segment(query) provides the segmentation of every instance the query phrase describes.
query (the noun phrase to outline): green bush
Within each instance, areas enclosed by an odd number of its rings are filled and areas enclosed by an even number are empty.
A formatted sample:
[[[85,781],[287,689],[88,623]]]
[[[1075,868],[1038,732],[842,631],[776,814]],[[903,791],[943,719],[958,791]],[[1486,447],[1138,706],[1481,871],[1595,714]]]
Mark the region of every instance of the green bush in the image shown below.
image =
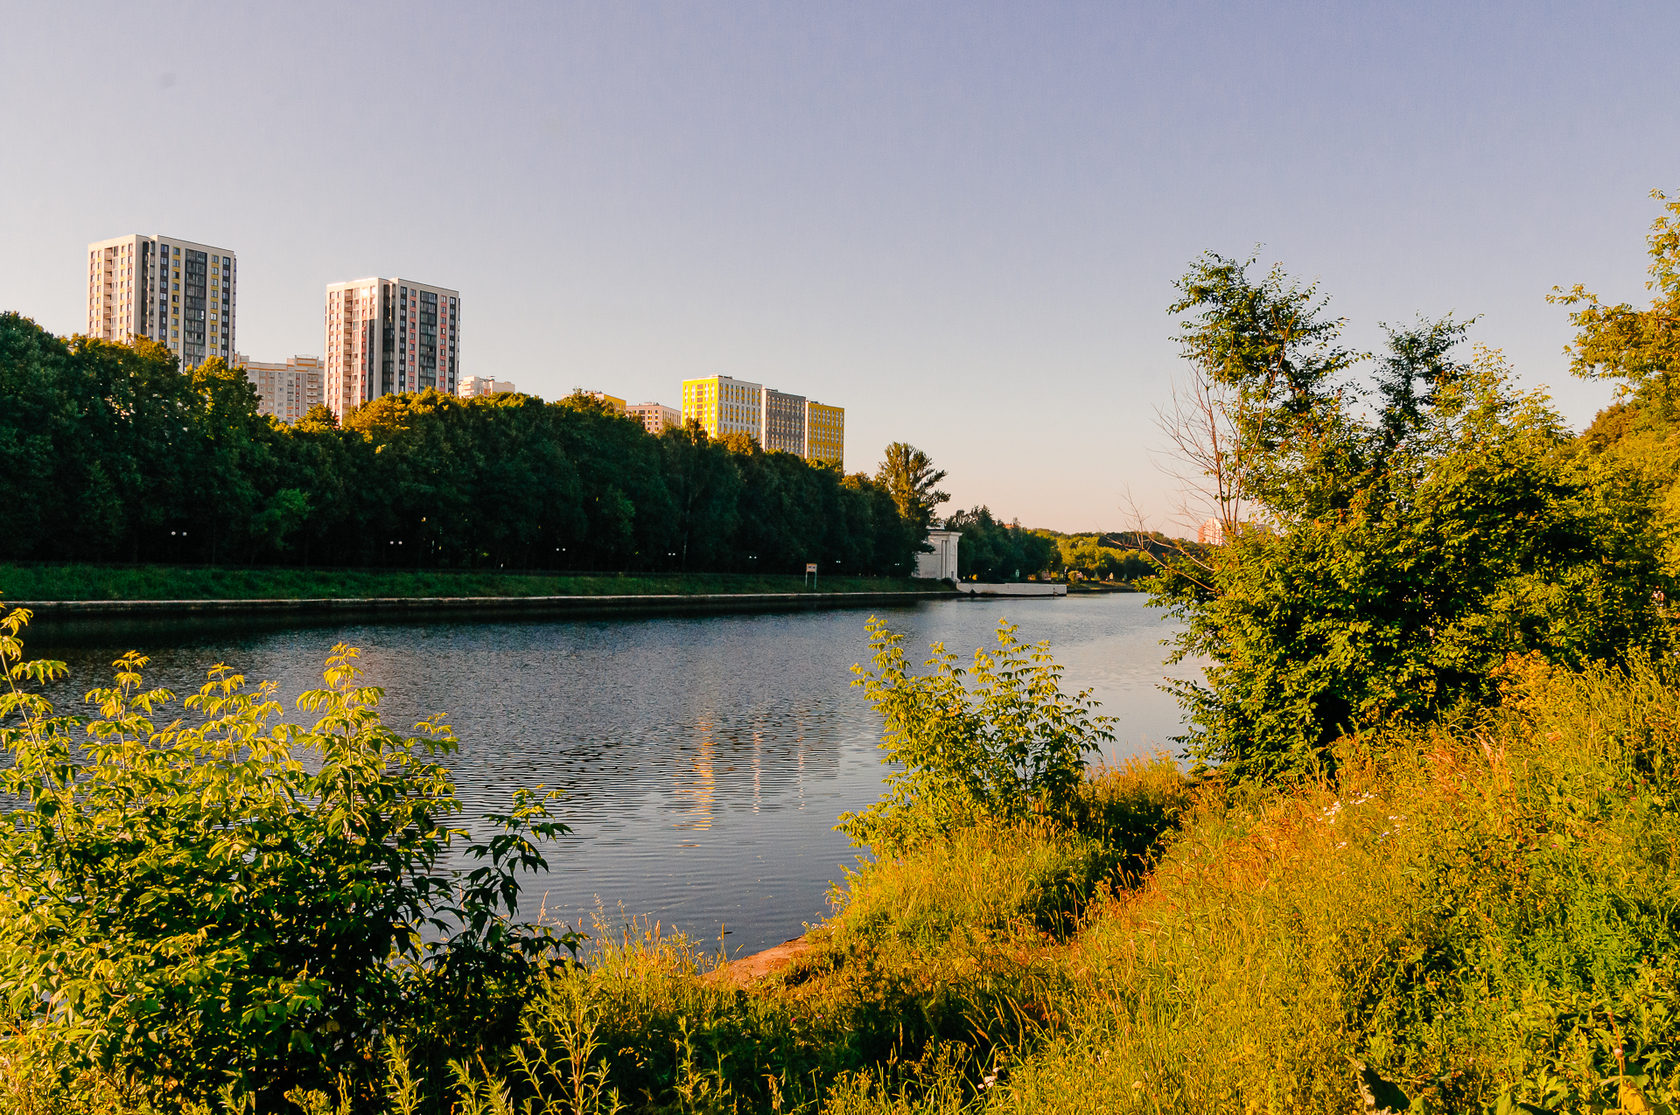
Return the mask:
[[[1016,639],[1014,624],[999,623],[997,652],[976,649],[972,668],[958,667],[956,656],[935,642],[925,676],[909,673],[900,636],[890,632],[884,621],[872,617],[869,624],[875,671],[856,666],[857,680],[884,721],[884,759],[903,768],[887,776],[888,793],[869,810],[841,815],[837,827],[858,844],[888,853],[981,820],[1013,822],[1036,816],[1058,821],[1070,817],[1083,775],[1085,753],[1112,739],[1113,718],[1096,714],[1088,689],[1069,696],[1060,690],[1061,669],[1050,657],[1047,643],[1025,646]]]
[[[431,718],[410,738],[385,728],[377,713],[380,690],[359,685],[355,650],[339,645],[327,661],[323,687],[298,698],[317,717],[310,726],[282,723],[271,682],[251,690],[223,665],[184,704],[192,719],[165,718],[174,695],[142,686],[143,657],[130,653],[118,661],[114,685],[90,693],[99,717],[86,723],[56,712],[38,688],[65,675],[63,663],[24,660],[20,635],[29,613],[15,609],[0,622],[0,660],[10,685],[0,698],[0,744],[10,761],[0,791],[15,802],[0,830],[0,995],[7,1035],[0,1044],[9,1073],[64,1084],[90,1073],[172,1108],[231,1085],[271,1109],[294,1088],[362,1089],[376,1072],[386,1039],[406,1032],[416,1043],[495,1041],[495,1027],[516,1021],[520,989],[577,941],[502,917],[517,905],[518,873],[545,866],[537,842],[567,831],[551,815],[551,798],[521,790],[485,845],[450,823],[463,808],[441,759],[456,747],[448,725]],[[480,864],[467,871],[445,866],[462,852]]]

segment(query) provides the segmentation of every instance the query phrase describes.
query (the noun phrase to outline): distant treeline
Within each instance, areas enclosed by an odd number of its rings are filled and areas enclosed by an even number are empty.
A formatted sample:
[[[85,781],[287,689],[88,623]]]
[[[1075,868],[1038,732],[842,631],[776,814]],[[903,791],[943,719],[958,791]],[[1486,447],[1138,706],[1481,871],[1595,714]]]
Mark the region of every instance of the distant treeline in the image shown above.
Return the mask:
[[[1050,570],[1064,575],[1076,572],[1086,578],[1133,582],[1153,575],[1159,571],[1161,562],[1204,553],[1205,547],[1193,541],[1171,538],[1160,531],[1130,531],[1071,534],[1037,531],[1053,543],[1057,554]]]
[[[1013,581],[1035,576],[1063,579],[1075,574],[1085,578],[1133,582],[1152,576],[1161,569],[1160,562],[1203,553],[1205,548],[1194,542],[1171,538],[1158,531],[1099,532],[1075,534],[1023,527],[1019,522],[999,521],[985,505],[948,516],[943,526],[963,532],[958,552],[959,577],[984,581]]]
[[[923,537],[882,484],[862,474],[848,476],[789,454],[763,452],[742,436],[714,442],[695,429],[650,436],[640,425],[578,395],[554,404],[520,394],[465,400],[432,392],[384,397],[350,413],[342,427],[320,406],[291,428],[257,414],[258,396],[243,374],[215,359],[183,375],[171,353],[149,340],[130,345],[55,337],[19,314],[0,314],[0,504],[6,508],[0,559],[463,568],[800,572],[808,560],[835,574],[908,575]]]

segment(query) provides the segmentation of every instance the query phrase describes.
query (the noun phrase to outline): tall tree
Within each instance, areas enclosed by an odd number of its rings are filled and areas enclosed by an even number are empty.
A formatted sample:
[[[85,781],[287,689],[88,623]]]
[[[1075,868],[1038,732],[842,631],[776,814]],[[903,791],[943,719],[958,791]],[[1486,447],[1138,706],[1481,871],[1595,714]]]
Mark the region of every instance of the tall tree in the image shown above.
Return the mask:
[[[1600,482],[1579,462],[1573,440],[1545,398],[1515,391],[1499,354],[1485,351],[1468,363],[1451,357],[1466,328],[1450,319],[1392,331],[1373,384],[1359,384],[1346,373],[1371,356],[1343,347],[1340,327],[1312,288],[1295,286],[1278,269],[1255,282],[1246,265],[1209,255],[1192,267],[1173,310],[1185,315],[1186,355],[1232,392],[1242,407],[1233,427],[1246,496],[1258,514],[1199,567],[1169,558],[1154,591],[1184,622],[1177,651],[1209,659],[1204,681],[1178,687],[1191,715],[1190,751],[1241,776],[1272,777],[1328,761],[1330,744],[1344,732],[1383,722],[1422,720],[1496,698],[1495,669],[1511,654],[1537,653],[1564,664],[1619,657],[1632,646],[1660,644],[1663,628],[1651,594],[1667,590],[1651,536],[1635,525],[1650,521],[1643,491]]]
[[[894,442],[886,447],[883,461],[876,474],[876,481],[883,485],[897,505],[900,515],[916,525],[921,537],[925,537],[938,505],[949,500],[949,495],[935,487],[947,474],[945,470],[936,469],[927,454],[906,443]]]
[[[1664,204],[1646,239],[1651,260],[1647,285],[1654,295],[1650,307],[1642,311],[1626,303],[1609,305],[1578,283],[1567,291],[1557,287],[1547,301],[1574,307],[1569,318],[1578,331],[1575,342],[1565,350],[1571,358],[1571,372],[1586,378],[1619,378],[1648,395],[1661,395],[1668,406],[1673,407],[1674,377],[1680,370],[1680,199],[1654,189],[1651,196]]]

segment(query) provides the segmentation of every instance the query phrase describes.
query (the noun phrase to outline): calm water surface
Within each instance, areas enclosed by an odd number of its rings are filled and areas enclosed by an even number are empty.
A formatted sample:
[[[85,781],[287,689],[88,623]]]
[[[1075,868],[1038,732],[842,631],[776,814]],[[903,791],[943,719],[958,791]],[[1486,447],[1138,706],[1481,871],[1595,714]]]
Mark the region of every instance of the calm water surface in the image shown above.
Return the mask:
[[[288,709],[299,691],[319,685],[320,662],[337,640],[360,647],[367,682],[384,687],[386,723],[405,726],[430,713],[445,712],[462,741],[453,772],[470,816],[501,805],[515,786],[542,784],[564,790],[564,819],[575,831],[548,854],[554,870],[528,882],[524,914],[545,902],[549,916],[589,926],[598,908],[615,924],[634,914],[715,942],[725,928],[730,953],[756,950],[796,935],[827,912],[826,891],[856,854],[832,827],[838,814],[866,806],[880,795],[879,723],[852,681],[851,666],[868,660],[864,610],[786,614],[544,622],[342,626],[228,633],[92,636],[67,646],[44,631],[29,643],[30,654],[68,660],[77,695],[108,678],[108,662],[131,645],[152,656],[146,682],[190,693],[213,663],[226,661],[253,681],[274,680]],[[1181,724],[1178,708],[1157,686],[1167,676],[1193,676],[1194,667],[1161,665],[1169,624],[1136,594],[1047,600],[939,601],[882,613],[913,655],[937,639],[961,655],[993,642],[997,621],[1007,616],[1028,642],[1048,639],[1070,689],[1089,688],[1119,722],[1109,760],[1166,748]]]

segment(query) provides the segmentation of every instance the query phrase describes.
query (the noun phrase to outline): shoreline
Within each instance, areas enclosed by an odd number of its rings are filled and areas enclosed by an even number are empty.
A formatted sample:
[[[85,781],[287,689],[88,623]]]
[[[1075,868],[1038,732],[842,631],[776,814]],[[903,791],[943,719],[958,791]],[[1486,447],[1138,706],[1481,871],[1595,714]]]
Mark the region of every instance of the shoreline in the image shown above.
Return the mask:
[[[949,589],[836,592],[569,595],[555,596],[350,597],[146,600],[4,600],[5,609],[26,608],[32,612],[31,628],[141,621],[181,622],[255,619],[271,621],[403,621],[433,619],[600,617],[648,615],[721,614],[855,607],[906,606],[932,599],[964,599],[964,595]]]

